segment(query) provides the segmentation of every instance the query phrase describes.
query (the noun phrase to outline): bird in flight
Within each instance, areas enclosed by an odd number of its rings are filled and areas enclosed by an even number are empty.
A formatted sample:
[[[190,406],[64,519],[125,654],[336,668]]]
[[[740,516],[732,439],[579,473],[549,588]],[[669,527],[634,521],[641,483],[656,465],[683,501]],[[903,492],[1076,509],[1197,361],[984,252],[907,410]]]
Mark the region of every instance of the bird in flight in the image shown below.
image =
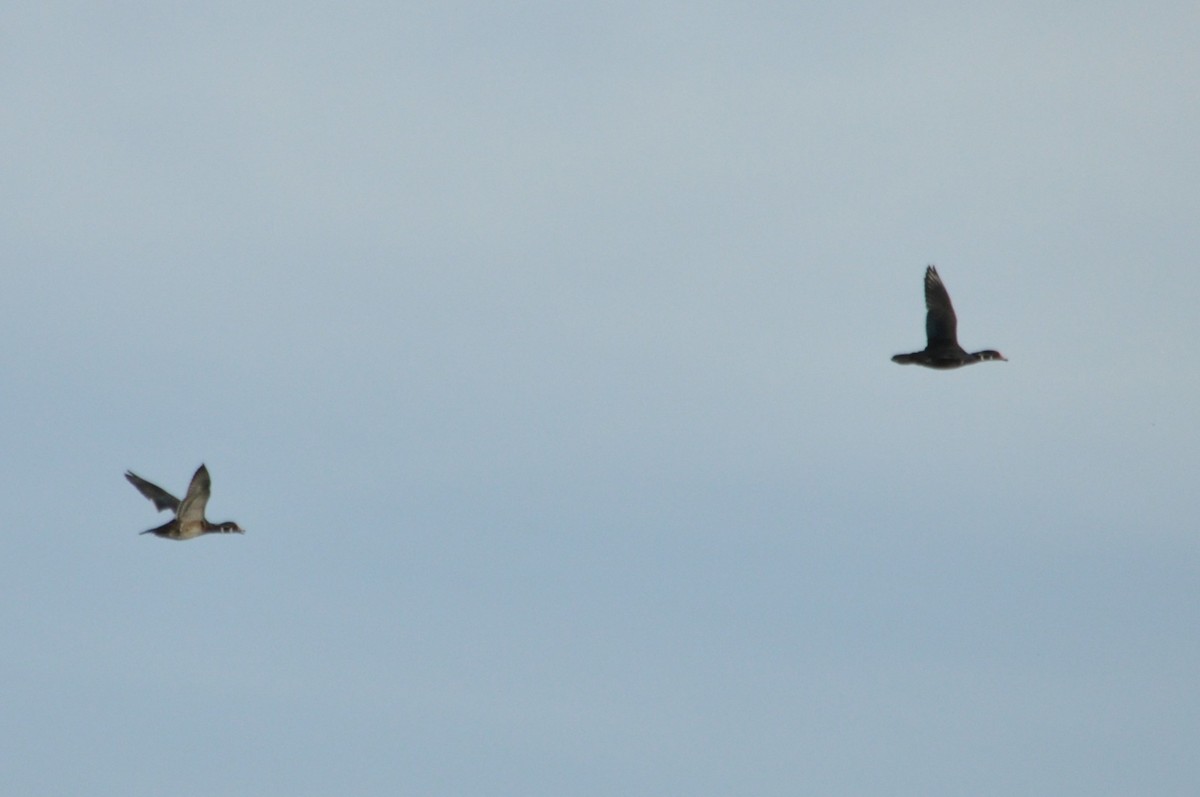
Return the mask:
[[[925,273],[924,286],[927,311],[926,322],[927,346],[923,350],[907,354],[893,355],[892,361],[901,364],[915,364],[942,370],[952,369],[982,361],[1008,361],[1000,352],[991,349],[968,353],[958,344],[956,331],[957,320],[948,292],[935,267],[930,264]]]
[[[181,501],[160,487],[143,479],[130,471],[126,472],[125,477],[142,495],[151,500],[159,511],[172,510],[176,516],[167,523],[140,533],[176,540],[188,540],[207,533],[245,533],[236,522],[230,521],[215,524],[205,518],[205,508],[211,492],[211,479],[203,463],[194,474],[185,496]]]

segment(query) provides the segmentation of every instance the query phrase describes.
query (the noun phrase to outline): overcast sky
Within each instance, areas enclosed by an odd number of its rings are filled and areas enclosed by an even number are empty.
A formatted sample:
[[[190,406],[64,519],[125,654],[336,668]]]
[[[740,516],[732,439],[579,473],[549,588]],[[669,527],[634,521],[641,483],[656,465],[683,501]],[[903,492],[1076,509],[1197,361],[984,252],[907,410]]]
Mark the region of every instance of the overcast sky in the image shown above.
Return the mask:
[[[1193,795],[1200,792],[1200,580],[1197,314],[1200,297],[1200,11],[1194,3],[530,2],[104,4],[16,0],[0,8],[0,333],[0,504],[5,543],[0,563],[0,791],[16,795],[517,795],[521,797],[885,795]],[[924,346],[923,270],[935,262],[954,300],[966,349],[998,348],[1011,359],[946,373],[892,364],[889,357]],[[167,521],[121,477],[127,468],[180,495],[201,461],[213,474],[210,520],[236,520],[249,531],[179,543],[137,533]]]

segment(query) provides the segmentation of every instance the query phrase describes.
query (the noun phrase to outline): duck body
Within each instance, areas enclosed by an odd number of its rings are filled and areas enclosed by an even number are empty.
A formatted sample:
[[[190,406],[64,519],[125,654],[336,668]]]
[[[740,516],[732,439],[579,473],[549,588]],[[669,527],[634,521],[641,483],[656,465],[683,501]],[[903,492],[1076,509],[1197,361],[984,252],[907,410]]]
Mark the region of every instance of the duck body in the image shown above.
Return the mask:
[[[940,370],[949,370],[984,361],[1008,361],[1001,353],[990,349],[969,353],[958,344],[956,331],[957,319],[947,291],[935,267],[931,264],[926,270],[924,284],[927,311],[926,322],[927,346],[923,350],[906,354],[897,354],[892,357],[893,362],[904,365],[913,364]]]
[[[176,516],[170,521],[160,526],[140,533],[176,540],[189,540],[207,533],[245,533],[236,522],[229,521],[214,523],[205,518],[205,508],[211,492],[211,481],[206,467],[202,464],[195,473],[182,502],[166,491],[131,472],[125,474],[126,479],[146,497],[153,502],[159,511],[172,510]]]
[[[968,353],[960,347],[955,347],[956,351],[931,351],[927,349],[909,354],[897,354],[892,357],[892,361],[901,364],[915,364],[939,370],[948,370],[983,361],[992,360],[1008,361],[1006,357],[993,350],[985,350],[974,353]]]

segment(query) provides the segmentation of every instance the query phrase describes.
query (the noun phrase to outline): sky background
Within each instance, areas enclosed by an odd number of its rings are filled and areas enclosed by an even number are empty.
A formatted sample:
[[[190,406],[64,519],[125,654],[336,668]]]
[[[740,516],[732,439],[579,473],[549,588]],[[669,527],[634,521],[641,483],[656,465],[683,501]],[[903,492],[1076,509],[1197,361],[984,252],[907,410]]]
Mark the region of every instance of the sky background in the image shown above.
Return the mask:
[[[17,0],[0,7],[0,335],[0,505],[5,546],[0,562],[0,791],[24,795],[580,795],[1194,795],[1200,792],[1200,583],[1197,305],[1200,300],[1200,11],[1194,3],[538,2],[104,4]],[[924,346],[922,272],[936,262],[954,301],[965,348],[998,348],[1011,360],[947,373],[891,364],[890,355]],[[166,520],[121,477],[128,468],[180,495],[201,461],[214,477],[209,519],[238,521],[248,533],[177,543],[137,534]]]

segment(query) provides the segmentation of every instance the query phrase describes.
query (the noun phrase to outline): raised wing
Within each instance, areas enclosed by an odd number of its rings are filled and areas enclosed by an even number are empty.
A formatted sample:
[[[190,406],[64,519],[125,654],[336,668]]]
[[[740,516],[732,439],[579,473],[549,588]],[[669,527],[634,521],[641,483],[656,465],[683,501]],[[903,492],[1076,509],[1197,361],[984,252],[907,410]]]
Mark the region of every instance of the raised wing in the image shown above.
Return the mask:
[[[181,525],[191,522],[203,522],[207,501],[210,495],[211,487],[211,481],[206,467],[202,464],[195,473],[191,481],[186,495],[179,507],[177,515]]]
[[[932,348],[942,345],[957,346],[956,327],[956,316],[947,291],[935,267],[931,265],[927,268],[924,285],[927,310],[926,326],[928,346]]]
[[[180,500],[156,485],[145,480],[128,470],[124,477],[135,486],[142,495],[153,502],[158,511],[169,510],[178,513]]]

